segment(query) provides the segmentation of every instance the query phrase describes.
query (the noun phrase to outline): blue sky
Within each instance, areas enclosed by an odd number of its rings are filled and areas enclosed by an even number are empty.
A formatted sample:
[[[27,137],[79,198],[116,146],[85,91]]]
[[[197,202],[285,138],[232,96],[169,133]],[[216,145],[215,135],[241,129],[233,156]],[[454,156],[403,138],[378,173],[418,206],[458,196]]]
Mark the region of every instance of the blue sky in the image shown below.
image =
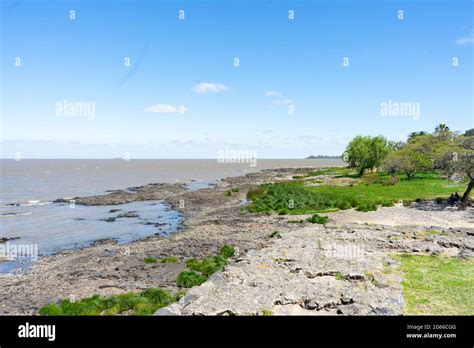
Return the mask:
[[[299,158],[314,154],[340,155],[349,139],[357,135],[383,135],[390,139],[403,140],[412,130],[431,130],[439,123],[447,123],[452,129],[462,131],[474,127],[473,104],[473,67],[474,17],[472,1],[262,1],[184,1],[146,1],[140,0],[102,1],[4,0],[1,8],[2,158],[12,158],[18,152],[24,158],[114,158],[128,152],[132,158],[215,158],[217,150],[256,150],[259,158]],[[412,115],[381,115],[380,104],[390,101],[397,103],[419,103],[419,118]],[[93,115],[76,110],[66,115],[58,111],[58,102],[93,104]],[[234,57],[239,57],[240,67],[234,67]],[[185,20],[179,18],[179,10],[185,10]],[[288,18],[288,10],[294,10],[294,20]],[[403,10],[404,19],[398,19],[398,10]],[[344,57],[349,58],[349,66],[343,66]],[[130,66],[124,66],[126,56],[130,58]],[[75,10],[75,19],[70,19],[70,10]],[[453,68],[453,58],[457,58],[459,65]]]

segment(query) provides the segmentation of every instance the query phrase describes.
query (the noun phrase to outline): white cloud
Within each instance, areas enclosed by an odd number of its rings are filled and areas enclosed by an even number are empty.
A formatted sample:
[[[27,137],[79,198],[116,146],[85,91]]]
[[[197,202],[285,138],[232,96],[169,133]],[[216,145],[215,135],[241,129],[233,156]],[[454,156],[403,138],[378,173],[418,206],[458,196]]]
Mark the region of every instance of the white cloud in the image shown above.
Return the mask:
[[[145,112],[158,113],[184,113],[188,111],[188,109],[183,105],[176,106],[168,104],[156,104],[158,105],[153,105],[146,108],[145,107]]]
[[[272,97],[276,96],[281,97],[284,95],[280,92],[276,91],[267,90],[265,93],[266,96],[268,97]]]
[[[220,83],[202,82],[193,86],[193,91],[200,94],[208,92],[218,92],[227,91],[229,88],[225,85]]]
[[[277,108],[294,104],[293,100],[287,97],[282,93],[278,91],[270,90],[265,91],[265,95],[271,99],[270,103],[267,104],[267,107]]]
[[[458,39],[456,40],[457,44],[462,45],[469,44],[473,44],[474,42],[474,31],[473,29],[470,36],[465,36]]]

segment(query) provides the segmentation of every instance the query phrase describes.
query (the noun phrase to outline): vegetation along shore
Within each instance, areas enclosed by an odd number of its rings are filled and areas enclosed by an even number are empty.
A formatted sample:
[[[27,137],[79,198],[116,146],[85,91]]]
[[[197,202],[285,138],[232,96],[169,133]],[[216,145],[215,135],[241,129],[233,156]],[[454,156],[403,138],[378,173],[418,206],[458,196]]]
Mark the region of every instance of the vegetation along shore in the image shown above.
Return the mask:
[[[391,142],[382,137],[356,137],[349,143],[343,157],[348,167],[274,169],[220,180],[215,187],[188,192],[182,185],[149,184],[130,192],[115,192],[108,195],[78,198],[75,204],[96,205],[114,205],[136,200],[162,199],[181,212],[184,218],[180,231],[168,237],[152,237],[125,245],[104,241],[88,248],[66,251],[39,259],[32,268],[20,274],[0,277],[0,314],[82,315],[269,315],[288,314],[323,315],[474,314],[474,208],[471,203],[470,194],[474,185],[474,130],[456,134],[445,125],[438,125],[433,132],[414,132],[402,143]]]

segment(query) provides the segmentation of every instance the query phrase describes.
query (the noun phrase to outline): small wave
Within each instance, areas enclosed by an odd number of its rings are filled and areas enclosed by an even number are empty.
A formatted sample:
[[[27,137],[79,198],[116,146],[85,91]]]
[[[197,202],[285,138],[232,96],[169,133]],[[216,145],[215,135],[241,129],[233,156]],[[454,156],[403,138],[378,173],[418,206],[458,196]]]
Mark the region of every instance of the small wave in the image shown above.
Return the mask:
[[[27,202],[29,203],[24,203],[19,205],[24,207],[33,206],[39,206],[51,204],[53,203],[51,201],[43,202],[39,201],[41,200],[31,200]]]
[[[1,205],[0,208],[20,207],[24,207],[39,206],[46,205],[54,203],[50,201],[42,202],[39,200],[29,200],[25,202],[14,203],[10,203],[5,205]]]
[[[30,210],[29,212],[17,213],[4,213],[0,215],[1,217],[5,217],[22,216],[31,215],[32,213]]]

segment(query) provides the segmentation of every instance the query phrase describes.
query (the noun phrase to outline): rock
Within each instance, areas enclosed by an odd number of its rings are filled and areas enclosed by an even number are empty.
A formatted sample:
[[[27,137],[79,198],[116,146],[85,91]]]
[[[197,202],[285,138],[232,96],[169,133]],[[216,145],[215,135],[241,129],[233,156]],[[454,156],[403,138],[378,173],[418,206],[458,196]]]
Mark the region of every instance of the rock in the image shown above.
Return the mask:
[[[153,314],[156,316],[174,316],[181,315],[180,307],[178,304],[174,303],[166,307],[164,307],[158,310]]]
[[[365,275],[361,273],[349,273],[344,276],[344,278],[347,280],[365,280]]]
[[[122,210],[120,209],[111,209],[110,208],[109,213],[114,213]]]
[[[1,237],[0,239],[0,243],[4,243],[8,241],[15,240],[19,239],[21,237]]]
[[[319,305],[314,299],[308,299],[310,300],[305,300],[304,304],[304,308],[310,310],[318,310],[320,306]]]
[[[374,313],[380,315],[389,315],[393,314],[391,310],[389,308],[385,307],[375,307],[373,310]]]
[[[352,304],[354,302],[353,298],[343,295],[341,297],[341,303],[344,305]]]
[[[131,212],[127,212],[123,214],[119,214],[116,218],[135,218],[139,217],[139,214],[135,213],[137,212],[132,211]]]
[[[110,222],[115,222],[116,218],[114,217],[110,217],[108,218],[103,220],[103,221]]]

